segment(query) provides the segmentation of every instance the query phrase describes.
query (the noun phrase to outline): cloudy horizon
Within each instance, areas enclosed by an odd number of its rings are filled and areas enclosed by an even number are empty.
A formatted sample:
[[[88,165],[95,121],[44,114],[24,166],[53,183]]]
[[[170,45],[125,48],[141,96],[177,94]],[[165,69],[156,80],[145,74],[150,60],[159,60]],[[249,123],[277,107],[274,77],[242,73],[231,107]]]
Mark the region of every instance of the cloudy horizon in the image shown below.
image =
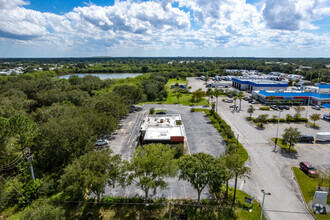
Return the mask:
[[[82,57],[101,56],[124,57],[174,57],[178,56],[215,57],[330,57],[330,1],[324,0],[192,0],[156,0],[144,1],[140,0],[114,1],[107,0],[75,1],[56,0],[52,1],[32,0],[0,0],[0,57]]]

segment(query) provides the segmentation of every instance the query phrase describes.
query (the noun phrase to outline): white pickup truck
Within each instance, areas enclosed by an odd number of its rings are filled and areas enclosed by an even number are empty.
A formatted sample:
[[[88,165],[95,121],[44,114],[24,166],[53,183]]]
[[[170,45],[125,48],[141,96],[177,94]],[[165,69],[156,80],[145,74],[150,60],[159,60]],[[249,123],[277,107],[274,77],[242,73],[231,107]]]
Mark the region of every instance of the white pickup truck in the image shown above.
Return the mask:
[[[330,141],[330,132],[320,132],[316,134],[316,136],[315,140],[318,141]]]

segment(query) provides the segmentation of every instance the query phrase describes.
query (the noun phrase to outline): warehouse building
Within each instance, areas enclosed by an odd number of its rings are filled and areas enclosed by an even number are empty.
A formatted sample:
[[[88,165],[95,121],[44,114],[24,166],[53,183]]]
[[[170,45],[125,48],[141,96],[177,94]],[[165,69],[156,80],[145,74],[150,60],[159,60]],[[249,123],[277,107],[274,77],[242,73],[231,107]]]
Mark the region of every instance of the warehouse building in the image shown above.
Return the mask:
[[[270,105],[272,104],[276,104],[279,102],[282,104],[289,104],[289,105],[293,104],[298,105],[296,104],[307,105],[309,101],[310,104],[321,105],[323,105],[330,104],[330,94],[322,94],[310,92],[284,92],[266,91],[262,90],[260,91],[254,91],[252,94],[253,98],[254,97],[261,102],[261,103]]]
[[[234,77],[236,78],[232,78],[232,86],[240,90],[247,91],[263,90],[278,91],[283,91],[287,90],[288,86],[288,82],[284,81],[280,81],[268,80],[261,78],[252,78],[250,77],[246,78],[242,78]]]
[[[150,143],[159,143],[170,144],[183,143],[185,134],[184,135],[184,130],[183,125],[181,119],[181,115],[177,114],[166,114],[162,115],[149,115],[145,117],[141,126],[140,133],[141,144]]]

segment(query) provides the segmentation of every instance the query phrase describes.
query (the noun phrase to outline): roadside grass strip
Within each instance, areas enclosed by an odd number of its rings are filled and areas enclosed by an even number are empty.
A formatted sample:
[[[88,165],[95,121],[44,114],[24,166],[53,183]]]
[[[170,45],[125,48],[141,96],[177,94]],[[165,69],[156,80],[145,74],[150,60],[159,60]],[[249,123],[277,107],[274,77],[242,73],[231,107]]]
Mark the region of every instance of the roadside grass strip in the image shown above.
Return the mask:
[[[297,181],[302,193],[306,203],[307,204],[311,201],[313,200],[314,194],[317,189],[318,185],[318,181],[315,179],[308,176],[302,171],[298,168],[297,167],[293,167],[293,170]],[[330,219],[330,215],[329,210],[327,214],[327,215],[314,214],[315,217],[320,220]],[[325,180],[324,182],[322,185],[322,186],[327,187],[329,187],[329,182],[328,184]],[[330,204],[330,200],[328,198],[327,202],[328,206]],[[313,213],[311,209],[310,211]]]

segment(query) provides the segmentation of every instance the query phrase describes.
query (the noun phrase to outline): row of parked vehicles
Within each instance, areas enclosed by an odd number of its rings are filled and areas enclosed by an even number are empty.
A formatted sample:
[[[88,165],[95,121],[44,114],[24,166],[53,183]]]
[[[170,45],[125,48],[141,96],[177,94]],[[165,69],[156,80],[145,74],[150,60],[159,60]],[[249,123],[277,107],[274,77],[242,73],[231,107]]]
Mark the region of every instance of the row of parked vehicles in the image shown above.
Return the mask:
[[[301,142],[314,142],[314,139],[316,141],[325,142],[330,141],[330,132],[320,132],[316,134],[315,139],[314,138],[314,136],[310,135],[301,135],[299,138],[298,136],[298,141]]]

